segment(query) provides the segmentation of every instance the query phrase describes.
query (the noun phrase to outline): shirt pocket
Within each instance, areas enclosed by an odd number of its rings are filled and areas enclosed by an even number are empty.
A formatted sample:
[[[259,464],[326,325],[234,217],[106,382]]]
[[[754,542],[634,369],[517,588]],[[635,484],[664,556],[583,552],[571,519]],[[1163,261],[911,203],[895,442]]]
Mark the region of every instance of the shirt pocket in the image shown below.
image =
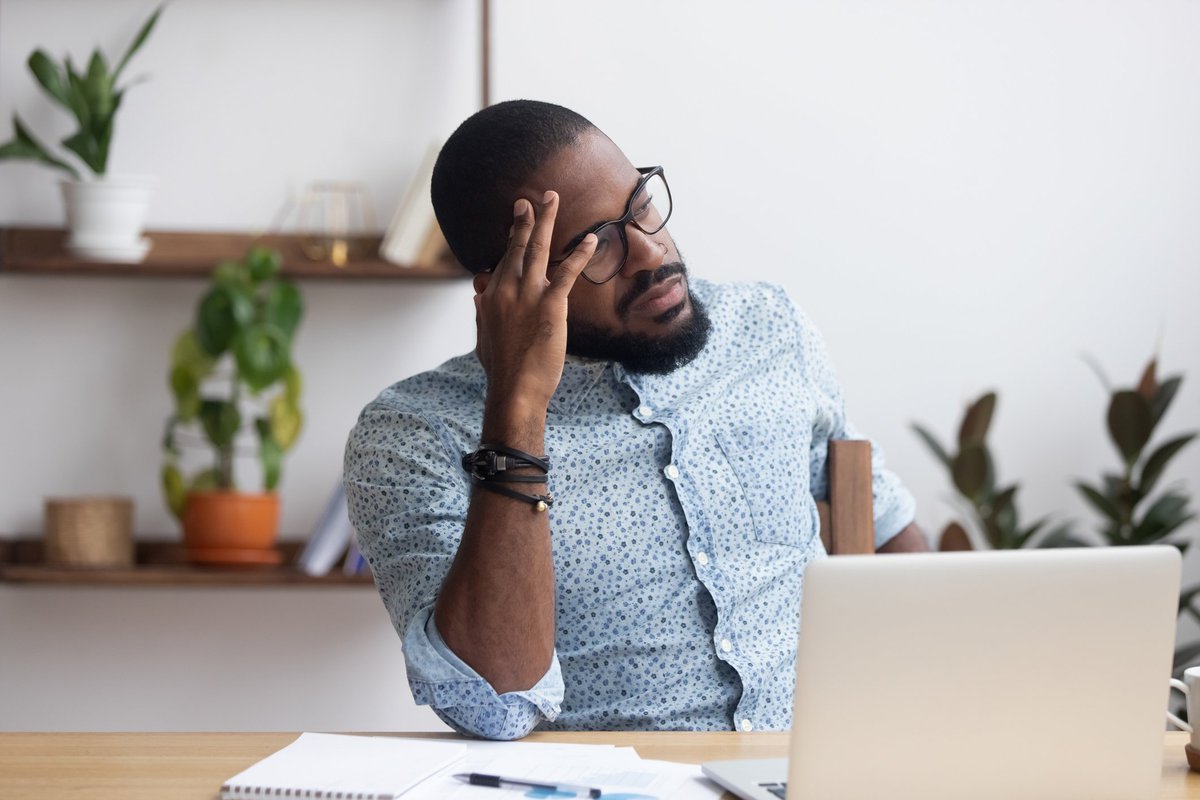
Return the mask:
[[[819,518],[808,488],[809,455],[798,433],[759,423],[752,423],[741,427],[714,433],[717,443],[740,489],[751,518],[755,537],[759,542],[796,547],[806,546],[818,531]]]

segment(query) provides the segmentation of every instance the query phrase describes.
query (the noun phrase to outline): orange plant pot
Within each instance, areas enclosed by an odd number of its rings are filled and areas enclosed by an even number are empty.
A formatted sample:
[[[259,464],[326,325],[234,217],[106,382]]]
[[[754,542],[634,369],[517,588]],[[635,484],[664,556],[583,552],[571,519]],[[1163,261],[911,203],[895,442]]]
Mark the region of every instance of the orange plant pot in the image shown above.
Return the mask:
[[[190,561],[197,563],[238,564],[272,564],[281,562],[281,555],[274,545],[277,537],[279,516],[279,499],[277,493],[246,493],[226,491],[192,491],[188,496],[183,518],[184,545]]]

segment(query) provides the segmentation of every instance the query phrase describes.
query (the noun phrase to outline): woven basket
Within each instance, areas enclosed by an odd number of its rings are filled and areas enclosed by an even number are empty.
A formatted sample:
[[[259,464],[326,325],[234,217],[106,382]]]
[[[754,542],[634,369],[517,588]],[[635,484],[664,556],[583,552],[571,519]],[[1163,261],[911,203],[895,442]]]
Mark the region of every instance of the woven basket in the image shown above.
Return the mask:
[[[47,498],[45,504],[45,560],[47,564],[86,567],[128,567],[134,563],[134,544],[132,534],[133,500],[127,497],[80,497],[76,498]]]

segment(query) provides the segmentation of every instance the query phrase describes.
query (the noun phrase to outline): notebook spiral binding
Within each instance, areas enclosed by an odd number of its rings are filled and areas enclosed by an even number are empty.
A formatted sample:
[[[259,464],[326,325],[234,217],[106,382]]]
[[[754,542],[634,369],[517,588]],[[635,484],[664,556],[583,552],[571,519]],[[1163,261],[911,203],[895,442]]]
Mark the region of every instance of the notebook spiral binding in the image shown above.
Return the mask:
[[[298,798],[304,800],[396,800],[396,795],[389,794],[345,792],[337,791],[289,789],[258,786],[225,784],[221,789],[221,800],[255,800],[255,798],[274,797]]]

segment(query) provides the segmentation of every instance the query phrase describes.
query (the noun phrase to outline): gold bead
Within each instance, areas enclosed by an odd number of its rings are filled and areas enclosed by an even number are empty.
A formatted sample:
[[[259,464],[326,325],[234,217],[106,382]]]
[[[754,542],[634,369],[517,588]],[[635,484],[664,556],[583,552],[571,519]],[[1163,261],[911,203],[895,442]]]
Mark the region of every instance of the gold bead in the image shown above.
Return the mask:
[[[539,500],[535,506],[535,510],[538,512],[545,512],[548,510],[548,506],[545,501]]]

